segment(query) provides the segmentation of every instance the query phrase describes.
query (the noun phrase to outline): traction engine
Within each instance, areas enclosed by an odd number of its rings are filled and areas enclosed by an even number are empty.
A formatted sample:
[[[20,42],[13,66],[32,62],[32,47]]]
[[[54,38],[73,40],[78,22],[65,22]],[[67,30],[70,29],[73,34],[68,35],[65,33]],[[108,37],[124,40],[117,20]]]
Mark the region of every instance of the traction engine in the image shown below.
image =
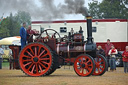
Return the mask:
[[[77,75],[81,76],[100,75],[104,74],[106,70],[107,66],[107,64],[106,60],[103,55],[97,54],[96,53],[96,45],[93,41],[92,32],[92,20],[90,16],[88,17],[87,18],[87,38],[86,42],[84,39],[83,32],[75,33],[73,33],[69,32],[68,36],[60,37],[59,33],[56,31],[52,29],[48,29],[41,32],[42,33],[38,35],[34,41],[28,44],[18,53],[19,51],[15,51],[18,52],[14,54],[19,54],[18,59],[19,57],[19,65],[22,71],[26,74],[30,76],[44,76],[52,74],[55,70],[68,63],[73,64],[74,69]],[[12,50],[16,47],[11,46],[10,47]],[[50,34],[49,32],[50,30]]]

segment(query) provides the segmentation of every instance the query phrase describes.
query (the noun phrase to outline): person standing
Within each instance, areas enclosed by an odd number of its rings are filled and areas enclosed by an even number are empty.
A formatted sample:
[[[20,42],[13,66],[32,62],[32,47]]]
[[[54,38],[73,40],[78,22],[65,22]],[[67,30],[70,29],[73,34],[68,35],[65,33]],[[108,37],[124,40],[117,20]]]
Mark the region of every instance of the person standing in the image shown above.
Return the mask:
[[[3,54],[4,56],[4,49],[3,51],[1,44],[0,46],[0,57],[1,59]]]
[[[72,27],[70,33],[71,31],[71,35],[75,34],[74,33],[74,31]]]
[[[110,47],[114,45],[110,42],[110,39],[107,39],[107,43],[105,45],[105,58],[106,56],[108,66],[107,67],[107,72],[108,70],[109,62],[109,58],[110,56],[108,54],[110,49],[112,48]]]
[[[110,55],[109,63],[110,65],[110,71],[112,71],[116,70],[116,63],[115,65],[116,57],[117,52],[118,54],[117,49],[116,50],[114,46],[111,46],[111,50],[109,51],[108,55]]]
[[[97,52],[95,53],[100,54],[104,56],[105,56],[105,53],[103,49],[102,50],[102,46],[99,45],[97,48]]]
[[[21,43],[21,49],[24,49],[22,48],[26,45],[26,41],[27,35],[26,29],[25,26],[26,28],[26,23],[24,21],[22,28],[21,26],[20,31]]]
[[[81,25],[80,28],[79,33],[83,34],[83,31]]]
[[[27,35],[28,33],[27,38],[28,43],[34,42],[33,41],[33,34],[35,34],[35,33],[32,29],[31,31],[31,26],[29,24],[27,31]]]
[[[122,57],[123,55],[123,59],[124,71],[126,73],[128,73],[128,46],[126,46],[126,50],[123,52]]]
[[[4,55],[4,51],[1,46],[0,44],[0,69],[2,69],[2,55]]]

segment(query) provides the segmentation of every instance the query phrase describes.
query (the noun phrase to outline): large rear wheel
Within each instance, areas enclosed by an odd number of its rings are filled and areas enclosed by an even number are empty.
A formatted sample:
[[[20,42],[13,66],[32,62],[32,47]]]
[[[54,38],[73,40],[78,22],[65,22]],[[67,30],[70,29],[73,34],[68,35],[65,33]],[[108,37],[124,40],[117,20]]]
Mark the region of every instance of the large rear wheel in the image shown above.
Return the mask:
[[[48,75],[50,74],[52,69],[53,69],[54,61],[53,54],[50,48],[46,45],[42,43],[31,43],[27,45],[22,49],[21,53],[20,51],[19,59],[19,63],[21,68],[24,73],[30,76],[43,76]]]
[[[83,55],[79,55],[76,59],[74,63],[74,69],[77,75],[82,76],[89,76],[93,73],[95,68],[95,64],[93,58],[90,56],[86,54],[81,54]]]

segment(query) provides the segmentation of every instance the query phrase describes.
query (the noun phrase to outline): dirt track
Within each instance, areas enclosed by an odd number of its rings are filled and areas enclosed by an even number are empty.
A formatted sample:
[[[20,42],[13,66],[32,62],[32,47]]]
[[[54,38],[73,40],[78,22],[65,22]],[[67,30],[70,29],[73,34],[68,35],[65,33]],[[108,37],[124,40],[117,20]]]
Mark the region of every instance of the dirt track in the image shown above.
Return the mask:
[[[126,75],[123,71],[123,67],[120,68],[118,67],[116,72],[107,72],[102,76],[96,76],[84,77],[80,77],[76,75],[72,67],[69,71],[69,69],[64,69],[62,66],[62,68],[55,71],[52,75],[45,77],[29,77],[24,74],[21,70],[9,70],[6,68],[2,68],[4,69],[0,70],[0,85],[128,85],[128,72]]]

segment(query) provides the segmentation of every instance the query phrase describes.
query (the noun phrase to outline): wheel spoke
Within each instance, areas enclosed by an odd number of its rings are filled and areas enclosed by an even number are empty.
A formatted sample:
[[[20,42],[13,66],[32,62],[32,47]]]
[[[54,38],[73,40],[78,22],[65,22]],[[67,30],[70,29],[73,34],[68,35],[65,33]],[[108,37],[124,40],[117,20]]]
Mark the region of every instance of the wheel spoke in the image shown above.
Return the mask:
[[[85,70],[86,70],[86,73],[90,72],[86,69]]]
[[[26,59],[28,60],[23,60],[23,62],[29,62],[33,60],[30,59]]]
[[[94,73],[96,73],[98,68],[96,66]]]
[[[44,61],[40,61],[43,63],[48,65],[50,64]]]
[[[32,57],[24,55],[23,56],[23,57],[30,58]]]
[[[97,59],[97,62],[99,62],[99,56]]]
[[[45,51],[46,50],[43,50],[38,57],[40,57]]]
[[[46,30],[46,35],[49,36],[47,31]]]
[[[43,65],[43,64],[39,62],[40,65],[46,69],[47,67]]]
[[[32,57],[34,56],[29,52],[27,51],[28,54]]]
[[[101,68],[98,68],[98,72],[101,72],[100,69]]]
[[[100,64],[100,66],[105,66],[105,64]]]
[[[24,68],[25,67],[28,65],[32,63],[33,62],[28,62],[30,63],[24,64]]]
[[[39,45],[38,54],[38,56],[41,50],[41,47]]]
[[[91,68],[87,68],[88,72],[92,71],[91,70]]]
[[[41,61],[44,60],[49,60],[51,58],[44,58],[40,59]]]
[[[32,53],[33,56],[34,54],[34,53],[32,49],[30,48],[29,48]]]
[[[90,67],[92,67],[92,64],[87,65]]]
[[[90,60],[89,60],[85,63],[87,64],[92,61]]]
[[[37,47],[35,47],[35,56],[37,56]]]
[[[84,74],[84,69],[82,67],[82,74]]]
[[[99,63],[103,62],[103,60],[101,60],[97,63]]]
[[[49,54],[47,53],[42,56],[41,57],[41,58],[47,56]]]
[[[38,64],[36,62],[36,73],[40,73],[38,71]]]
[[[35,68],[35,64],[32,68],[31,72],[29,73],[33,73],[33,72]]]
[[[81,59],[81,65],[83,62],[83,56]]]
[[[40,65],[39,64],[39,68],[42,73],[43,71]]]
[[[102,71],[104,69],[100,67],[99,67]]]
[[[33,63],[29,66],[28,70],[30,70],[31,66],[32,68]]]

